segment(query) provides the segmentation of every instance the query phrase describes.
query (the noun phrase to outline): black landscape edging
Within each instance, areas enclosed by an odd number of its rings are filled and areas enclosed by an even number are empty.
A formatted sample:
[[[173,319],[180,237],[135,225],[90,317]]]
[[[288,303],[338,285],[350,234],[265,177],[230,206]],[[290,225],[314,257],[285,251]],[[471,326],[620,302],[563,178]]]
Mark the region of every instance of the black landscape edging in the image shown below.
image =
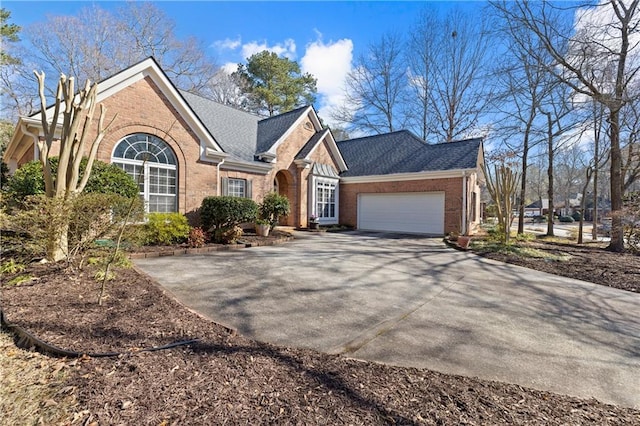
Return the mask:
[[[4,314],[2,307],[0,307],[0,328],[14,334],[14,341],[17,347],[27,350],[34,348],[39,352],[45,355],[49,355],[58,357],[79,358],[85,356],[96,358],[103,357],[116,357],[122,355],[140,352],[150,352],[168,349],[180,346],[188,345],[199,342],[200,339],[193,339],[175,342],[162,346],[146,348],[140,350],[121,352],[107,352],[101,353],[83,352],[79,352],[63,349],[42,340],[30,333],[20,326],[8,322]]]

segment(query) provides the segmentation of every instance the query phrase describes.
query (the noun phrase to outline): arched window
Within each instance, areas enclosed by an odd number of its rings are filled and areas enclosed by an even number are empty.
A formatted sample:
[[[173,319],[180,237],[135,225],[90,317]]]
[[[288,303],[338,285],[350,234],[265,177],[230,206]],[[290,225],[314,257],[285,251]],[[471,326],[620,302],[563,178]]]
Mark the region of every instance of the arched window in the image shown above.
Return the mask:
[[[118,165],[138,183],[140,194],[143,198],[148,212],[177,212],[177,163],[175,155],[169,145],[158,137],[148,134],[139,133],[127,136],[116,145],[112,157],[112,163]]]

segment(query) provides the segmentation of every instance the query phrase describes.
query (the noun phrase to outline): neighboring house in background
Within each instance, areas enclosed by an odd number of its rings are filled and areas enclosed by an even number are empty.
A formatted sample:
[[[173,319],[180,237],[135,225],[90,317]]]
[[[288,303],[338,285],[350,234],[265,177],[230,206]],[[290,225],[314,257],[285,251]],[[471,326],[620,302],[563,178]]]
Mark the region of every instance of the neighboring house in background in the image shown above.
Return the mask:
[[[313,107],[307,106],[271,118],[262,118],[177,89],[153,59],[149,58],[101,82],[98,88],[98,100],[107,107],[107,123],[117,112],[118,118],[100,146],[97,158],[120,166],[135,178],[142,175],[141,192],[149,211],[179,211],[193,218],[205,196],[228,195],[251,198],[260,203],[268,192],[275,191],[288,197],[292,207],[290,216],[281,219],[282,224],[305,228],[311,215],[318,216],[321,224],[344,224],[364,229],[441,235],[450,232],[472,232],[479,221],[481,170],[483,147],[480,138],[430,146],[406,130],[336,143],[330,129],[324,129]],[[11,171],[28,161],[39,158],[35,139],[41,137],[40,112],[29,117],[21,117],[3,157]]]
[[[543,216],[547,214],[549,206],[549,199],[540,199],[526,206],[525,207],[525,217]]]

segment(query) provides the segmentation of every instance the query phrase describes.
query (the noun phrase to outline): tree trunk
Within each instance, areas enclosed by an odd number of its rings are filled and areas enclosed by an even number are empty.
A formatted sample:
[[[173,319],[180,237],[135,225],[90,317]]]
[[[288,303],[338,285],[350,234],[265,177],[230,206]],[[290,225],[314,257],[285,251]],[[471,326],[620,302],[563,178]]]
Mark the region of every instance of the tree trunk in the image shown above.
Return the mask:
[[[621,171],[622,161],[620,146],[619,110],[615,108],[611,108],[609,116],[611,149],[610,160],[611,206],[612,223],[611,230],[611,241],[607,249],[616,252],[624,252],[624,239],[622,219],[622,175]]]
[[[528,160],[529,142],[529,134],[531,127],[532,122],[532,118],[530,115],[530,119],[527,123],[527,128],[525,129],[525,133],[523,143],[522,164],[521,179],[521,183],[519,205],[519,210],[518,227],[517,234],[524,234],[524,217],[525,203],[526,189],[527,167]]]
[[[554,157],[553,144],[553,136],[551,114],[546,112],[548,123],[548,167],[547,171],[548,179],[548,189],[547,191],[548,201],[547,236],[554,236],[554,205],[553,201],[554,191],[553,187],[554,183],[553,175],[554,177],[553,164]]]
[[[584,215],[586,200],[586,194],[590,181],[593,171],[592,167],[588,167],[586,174],[586,180],[584,185],[582,189],[582,193],[580,213],[579,227],[578,236],[578,244],[583,244],[583,233]]]
[[[599,130],[594,139],[594,160],[593,183],[593,204],[592,227],[592,240],[597,242],[598,234],[597,228],[598,218],[598,182],[599,160]]]
[[[47,246],[47,254],[46,258],[51,261],[56,262],[66,259],[68,252],[68,241],[69,221],[68,216],[65,220],[63,217],[61,221],[53,221],[48,243]]]

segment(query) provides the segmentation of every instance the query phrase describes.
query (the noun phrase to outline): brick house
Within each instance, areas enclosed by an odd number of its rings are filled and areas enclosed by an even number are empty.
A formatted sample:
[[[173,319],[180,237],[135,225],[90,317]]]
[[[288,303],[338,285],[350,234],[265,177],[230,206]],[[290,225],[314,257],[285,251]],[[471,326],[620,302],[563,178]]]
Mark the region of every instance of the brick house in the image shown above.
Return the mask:
[[[420,233],[439,235],[452,231],[470,232],[479,221],[480,166],[483,160],[482,140],[474,139],[430,146],[407,131],[336,142],[330,130],[323,128],[314,108],[309,106],[267,118],[237,110],[176,88],[153,59],[149,58],[101,82],[98,91],[98,101],[107,107],[107,121],[117,113],[116,121],[102,143],[96,157],[100,160],[117,164],[134,177],[144,176],[140,190],[149,211],[195,213],[206,196],[227,195],[252,198],[259,203],[270,190],[288,196],[292,207],[291,214],[281,220],[282,224],[305,228],[311,215],[317,216],[321,224],[346,224],[362,229]],[[39,112],[29,117],[21,117],[3,156],[11,171],[39,156],[35,140],[42,135]]]

